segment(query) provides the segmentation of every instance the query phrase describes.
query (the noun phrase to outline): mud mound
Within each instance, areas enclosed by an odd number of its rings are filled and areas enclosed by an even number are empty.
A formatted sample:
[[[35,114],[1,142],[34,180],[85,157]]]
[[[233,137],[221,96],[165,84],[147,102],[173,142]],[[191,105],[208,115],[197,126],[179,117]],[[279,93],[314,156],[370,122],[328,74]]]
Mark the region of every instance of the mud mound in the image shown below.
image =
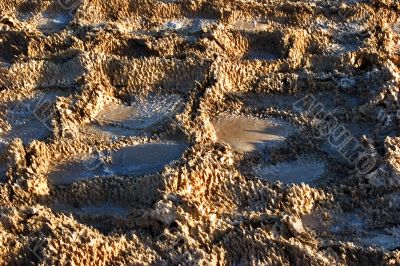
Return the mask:
[[[102,265],[106,264],[189,265],[400,265],[400,140],[399,136],[400,102],[399,93],[400,69],[400,4],[395,1],[223,1],[217,0],[51,1],[0,0],[0,251],[0,265],[50,264]]]

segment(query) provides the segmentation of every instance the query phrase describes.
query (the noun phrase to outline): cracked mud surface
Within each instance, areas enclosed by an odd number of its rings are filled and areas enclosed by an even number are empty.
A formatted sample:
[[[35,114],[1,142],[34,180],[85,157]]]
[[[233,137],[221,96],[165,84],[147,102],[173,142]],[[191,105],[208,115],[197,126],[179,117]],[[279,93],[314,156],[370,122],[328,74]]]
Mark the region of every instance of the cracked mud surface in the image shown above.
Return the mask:
[[[400,265],[400,93],[400,4],[395,1],[212,1],[208,0],[144,1],[0,1],[0,264],[155,265]]]

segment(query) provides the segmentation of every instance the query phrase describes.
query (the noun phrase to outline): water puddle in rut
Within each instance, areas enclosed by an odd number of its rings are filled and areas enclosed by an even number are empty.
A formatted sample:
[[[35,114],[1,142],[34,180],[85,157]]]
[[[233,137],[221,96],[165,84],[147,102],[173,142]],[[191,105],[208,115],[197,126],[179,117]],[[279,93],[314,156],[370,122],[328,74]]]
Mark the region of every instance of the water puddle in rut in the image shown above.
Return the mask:
[[[132,136],[137,135],[139,131],[163,123],[167,122],[172,120],[176,110],[177,110],[182,102],[181,97],[177,95],[169,95],[171,96],[151,97],[145,100],[133,102],[132,105],[128,106],[117,104],[111,104],[105,107],[96,117],[94,123],[93,123],[85,128],[85,132],[113,136]]]
[[[291,162],[285,162],[279,163],[275,165],[265,165],[257,167],[254,171],[259,178],[267,180],[273,182],[280,181],[286,184],[301,184],[299,183],[313,184],[324,174],[326,170],[326,166],[324,162],[316,159],[304,157]]]
[[[105,152],[98,152],[88,155],[83,158],[61,163],[51,166],[48,177],[50,182],[54,185],[65,184],[69,184],[79,180],[89,179],[96,177],[105,177],[117,175],[123,175],[136,176],[154,173],[161,171],[166,165],[181,157],[187,146],[185,142],[169,142],[147,143],[126,147],[116,150]]]
[[[287,122],[275,119],[267,119],[253,118],[244,116],[228,115],[222,115],[212,122],[218,139],[231,145],[233,149],[239,152],[251,152],[264,149],[266,147],[272,147],[278,144],[293,133],[294,133],[294,128]]]

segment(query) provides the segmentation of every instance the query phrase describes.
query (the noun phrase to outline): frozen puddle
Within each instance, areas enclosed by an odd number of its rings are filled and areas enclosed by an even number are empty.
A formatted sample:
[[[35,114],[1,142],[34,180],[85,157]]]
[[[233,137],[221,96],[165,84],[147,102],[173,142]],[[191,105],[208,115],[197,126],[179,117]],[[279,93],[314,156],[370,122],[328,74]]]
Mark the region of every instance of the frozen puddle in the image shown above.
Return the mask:
[[[11,123],[12,127],[11,130],[7,131],[4,133],[0,133],[0,142],[2,138],[7,142],[13,140],[11,139],[20,138],[25,145],[33,140],[40,140],[44,139],[49,136],[50,130],[39,120],[32,116],[33,117],[25,117],[18,120],[14,122],[16,123]]]
[[[186,143],[182,142],[162,142],[158,143],[147,143],[129,147],[125,147],[114,151],[104,152],[97,152],[91,155],[86,156],[84,159],[71,161],[58,164],[51,167],[48,175],[50,183],[55,185],[64,184],[69,184],[79,180],[88,179],[96,177],[105,177],[117,175],[126,175],[135,176],[155,173],[160,171],[169,163],[180,158],[187,147]]]
[[[103,203],[105,204],[97,205],[89,205],[76,208],[66,204],[54,204],[52,207],[53,211],[58,212],[68,213],[72,213],[78,215],[104,216],[108,216],[127,217],[130,211],[126,208],[121,206],[118,206],[112,203]]]
[[[368,235],[364,237],[361,237],[358,242],[362,245],[365,246],[370,247],[368,246],[380,248],[386,250],[394,250],[398,248],[400,248],[400,229],[398,228],[394,228],[390,230],[380,231],[375,231],[368,233]]]
[[[11,102],[5,106],[6,112],[3,117],[9,125],[9,129],[2,131],[0,129],[0,147],[2,142],[6,143],[16,138],[19,138],[26,144],[34,140],[42,140],[49,136],[52,130],[52,121],[54,113],[52,106],[58,95],[55,93],[45,93],[33,99],[22,101]]]
[[[53,33],[61,30],[67,26],[71,21],[72,17],[68,15],[60,14],[54,15],[56,14],[45,14],[40,20],[38,25],[38,29],[43,32],[46,33]]]
[[[301,183],[312,184],[320,178],[324,174],[326,170],[326,164],[322,161],[310,158],[301,158],[295,161],[281,163],[274,165],[266,165],[257,167],[254,171],[259,178],[267,180],[273,182],[280,181],[286,184],[299,184]]]
[[[361,234],[363,231],[366,225],[364,221],[358,214],[354,213],[334,213],[333,218],[332,224],[329,229],[330,232],[336,234],[336,235],[347,236],[357,234]]]
[[[247,55],[245,59],[251,60],[255,60],[270,61],[277,60],[281,58],[278,54],[270,53],[262,51],[252,50]]]
[[[329,216],[332,218],[325,222],[321,212],[315,212],[302,217],[302,221],[305,226],[319,233],[328,232],[335,235],[339,241],[351,242],[357,245],[365,247],[373,247],[388,250],[394,250],[400,247],[400,228],[398,227],[382,229],[369,229],[367,220],[356,213],[348,212],[334,212]]]
[[[34,140],[39,140],[44,139],[49,136],[51,131],[50,124],[52,117],[45,117],[35,116],[35,114],[27,109],[20,107],[24,109],[11,109],[7,112],[6,117],[7,122],[10,126],[9,130],[5,131],[0,131],[0,142],[6,143],[16,138],[19,138],[26,144]]]
[[[215,24],[216,24],[216,20],[199,18],[195,18],[193,19],[186,19],[174,20],[166,22],[162,27],[162,29],[167,30],[184,32],[185,33],[196,33],[201,32]]]
[[[26,118],[17,122],[18,123],[12,124],[11,130],[4,133],[5,134],[0,134],[0,142],[2,138],[6,142],[10,141],[16,138],[20,138],[25,145],[33,140],[40,140],[44,139],[49,136],[50,132],[48,128],[40,121],[33,117],[29,117],[31,118]]]
[[[95,123],[88,126],[86,131],[93,133],[97,133],[112,136],[129,136],[136,135],[139,131],[173,119],[175,112],[179,107],[182,101],[180,96],[176,95],[169,96],[151,97],[145,100],[133,102],[131,106],[126,106],[118,104],[112,104],[104,108],[95,118]]]
[[[212,122],[212,124],[216,132],[217,138],[221,141],[225,142],[232,146],[235,151],[242,152],[251,152],[264,149],[266,147],[272,147],[283,141],[287,137],[294,133],[294,128],[288,123],[283,121],[272,119],[268,119],[252,118],[244,116],[228,115],[222,115]]]
[[[266,30],[268,29],[268,25],[257,21],[238,21],[232,24],[233,28],[240,30],[253,31],[257,31]]]

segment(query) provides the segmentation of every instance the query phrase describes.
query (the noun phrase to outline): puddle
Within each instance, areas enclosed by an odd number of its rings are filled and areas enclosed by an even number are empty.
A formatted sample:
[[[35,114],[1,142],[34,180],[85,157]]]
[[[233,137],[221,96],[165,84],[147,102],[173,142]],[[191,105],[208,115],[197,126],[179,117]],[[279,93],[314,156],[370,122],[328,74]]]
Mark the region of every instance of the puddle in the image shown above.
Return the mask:
[[[328,48],[328,52],[329,52],[334,55],[338,55],[353,52],[355,52],[361,49],[361,45],[360,44],[344,43],[342,44],[334,44],[329,47]]]
[[[136,176],[154,173],[161,171],[166,165],[181,157],[187,146],[185,142],[161,142],[159,143],[152,143],[140,144],[135,146],[122,148],[114,151],[94,153],[83,158],[72,161],[61,163],[50,167],[49,176],[49,181],[54,185],[65,184],[69,184],[79,180],[89,179],[96,177],[107,177],[117,175],[129,175]]]
[[[281,58],[279,55],[271,53],[261,51],[253,50],[247,54],[246,59],[251,60],[261,60],[268,61],[277,60]]]
[[[357,242],[364,246],[371,247],[375,247],[380,248],[386,250],[394,250],[398,248],[400,248],[400,230],[396,227],[395,230],[388,230],[388,232],[376,231],[371,232],[365,237],[360,238]]]
[[[180,31],[188,33],[198,33],[204,31],[212,26],[216,24],[216,20],[210,19],[198,18],[194,18],[196,19],[186,19],[174,20],[166,22],[161,28],[165,30]]]
[[[129,213],[129,212],[128,208],[116,205],[112,203],[107,203],[99,205],[90,205],[84,206],[77,208],[75,208],[69,205],[59,203],[61,204],[55,204],[52,206],[52,210],[56,212],[71,213],[79,215],[105,216],[110,216],[127,217]]]
[[[255,21],[238,21],[232,24],[232,26],[236,29],[240,30],[255,31],[267,30],[268,25],[266,24]]]
[[[20,101],[8,103],[5,107],[6,111],[5,115],[5,119],[11,127],[11,130],[0,133],[0,142],[8,142],[15,138],[19,138],[26,144],[34,140],[42,140],[48,137],[53,129],[51,123],[53,115],[52,105],[58,95],[55,93],[47,93],[49,94],[44,94],[39,97],[25,101]]]
[[[249,106],[260,108],[274,107],[298,113],[309,112],[319,105],[322,105],[323,111],[331,113],[349,111],[361,105],[362,101],[354,96],[344,95],[336,95],[333,93],[327,93],[315,93],[311,95],[299,94],[301,95],[269,94],[237,94],[238,96],[243,98],[244,103]],[[320,108],[316,110],[322,109]]]
[[[34,140],[42,140],[48,137],[50,133],[49,129],[40,121],[32,115],[33,116],[22,116],[17,120],[11,121],[12,129],[4,133],[0,133],[0,141],[8,142],[15,138],[19,138],[26,144]]]
[[[133,136],[138,134],[138,131],[154,126],[163,122],[171,121],[182,102],[181,97],[177,95],[170,95],[172,96],[155,97],[151,97],[146,100],[133,102],[131,106],[126,106],[117,104],[113,104],[106,107],[97,115],[93,124],[87,126],[86,131],[92,133],[104,134],[110,136]]]
[[[81,223],[88,225],[97,229],[106,234],[114,230],[118,230],[123,229],[126,224],[129,217],[130,212],[130,208],[116,203],[110,202],[105,202],[105,203],[82,205],[84,206],[73,206],[69,204],[63,203],[54,203],[49,205],[52,211],[56,213],[63,213],[67,215],[71,215]]]
[[[389,28],[396,34],[400,34],[400,21],[397,22],[389,24]]]
[[[302,221],[305,226],[311,229],[316,232],[320,233],[324,232],[328,232],[342,238],[353,235],[358,235],[364,233],[365,223],[363,219],[356,213],[331,212],[327,217],[323,215],[322,211],[318,210],[318,211],[302,216]]]
[[[233,149],[239,152],[251,152],[264,149],[266,147],[272,147],[282,142],[285,138],[294,133],[294,128],[287,122],[274,119],[266,119],[252,118],[244,116],[226,115],[221,115],[217,119],[212,122],[214,128],[218,139],[231,145]]]
[[[57,32],[63,29],[64,28],[71,22],[73,18],[71,16],[63,14],[45,14],[40,20],[37,28],[44,33],[52,33]]]
[[[315,212],[302,217],[302,221],[305,226],[320,234],[324,232],[328,232],[335,235],[339,241],[353,242],[356,245],[367,247],[374,247],[386,250],[394,250],[400,247],[400,228],[396,227],[390,229],[386,228],[386,229],[373,230],[368,229],[366,220],[356,213],[348,213],[334,212],[329,215],[330,219],[324,219],[321,212]]]
[[[267,180],[273,182],[280,181],[286,184],[302,184],[300,183],[312,184],[316,182],[326,171],[326,166],[324,162],[317,159],[309,158],[301,158],[295,161],[289,162],[279,163],[275,165],[266,165],[257,167],[254,171],[259,178]]]
[[[363,220],[358,214],[354,213],[337,213],[333,215],[332,224],[330,228],[329,229],[330,232],[335,234],[338,235],[347,236],[353,234],[361,234],[366,226],[364,221]]]
[[[301,219],[303,226],[304,226],[310,229],[319,234],[325,231],[326,231],[327,227],[326,221],[327,219],[323,217],[322,213],[320,211],[316,211],[302,216]]]
[[[357,158],[359,153],[365,153],[366,151],[360,140],[363,135],[364,135],[368,138],[379,140],[378,138],[375,138],[374,128],[372,126],[365,123],[360,122],[358,123],[345,123],[339,124],[332,129],[330,134],[326,135],[322,134],[320,135],[323,141],[320,147],[320,149],[332,158],[340,162],[344,163],[349,164],[349,167],[354,167]]]
[[[92,125],[84,126],[83,131],[90,134],[94,134],[101,135],[109,137],[124,137],[135,136],[139,135],[137,130],[128,129],[116,126],[100,125],[102,126],[93,124]]]

